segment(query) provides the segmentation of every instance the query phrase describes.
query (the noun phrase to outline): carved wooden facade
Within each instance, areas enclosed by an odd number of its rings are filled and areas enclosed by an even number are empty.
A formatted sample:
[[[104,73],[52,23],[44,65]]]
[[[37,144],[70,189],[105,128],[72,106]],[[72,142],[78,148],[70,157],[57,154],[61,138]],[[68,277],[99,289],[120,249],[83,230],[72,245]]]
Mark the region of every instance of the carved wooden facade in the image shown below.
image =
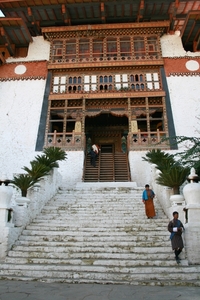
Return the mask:
[[[52,74],[51,87],[51,92],[49,96],[48,121],[47,121],[45,146],[55,145],[68,150],[84,150],[93,143],[104,144],[112,144],[116,151],[147,149],[153,146],[167,148],[167,144],[163,142],[159,144],[162,137],[168,137],[168,124],[166,111],[165,96],[161,75],[161,69],[164,64],[161,53],[160,38],[169,22],[155,22],[157,23],[139,24],[89,25],[72,27],[50,28],[43,29],[43,34],[51,43],[50,58],[48,68]]]

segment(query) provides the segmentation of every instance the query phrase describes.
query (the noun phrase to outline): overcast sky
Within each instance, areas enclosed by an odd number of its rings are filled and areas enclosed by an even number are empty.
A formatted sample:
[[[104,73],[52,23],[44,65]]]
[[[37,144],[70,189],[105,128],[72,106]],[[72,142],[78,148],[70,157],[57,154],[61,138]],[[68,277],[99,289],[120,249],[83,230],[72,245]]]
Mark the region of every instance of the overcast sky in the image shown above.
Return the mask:
[[[0,9],[0,17],[4,17],[3,13],[2,13]]]

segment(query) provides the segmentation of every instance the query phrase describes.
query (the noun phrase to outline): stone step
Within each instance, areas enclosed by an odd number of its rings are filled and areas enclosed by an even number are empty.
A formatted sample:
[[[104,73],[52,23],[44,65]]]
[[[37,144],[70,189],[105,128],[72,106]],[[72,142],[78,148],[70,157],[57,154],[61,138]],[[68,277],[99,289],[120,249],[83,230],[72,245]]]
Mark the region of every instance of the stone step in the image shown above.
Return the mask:
[[[115,209],[116,211],[121,208],[122,210],[131,209],[131,211],[142,210],[143,212],[144,208],[144,204],[142,203],[123,203],[125,202],[120,203],[112,202],[114,203],[109,203],[104,201],[104,203],[98,203],[90,202],[92,203],[87,202],[83,203],[80,201],[75,203],[71,203],[68,201],[64,201],[66,202],[58,202],[55,204],[48,203],[49,206],[44,208],[44,210],[49,210],[57,208],[60,208],[65,209],[72,206],[72,208],[83,209],[96,209],[107,208],[108,210]],[[155,202],[154,204],[157,209],[162,210],[162,208]]]
[[[24,241],[27,242],[42,242],[46,240],[46,241],[51,242],[81,242],[85,241],[93,243],[95,242],[99,242],[103,243],[108,242],[121,242],[121,241],[125,242],[129,242],[130,240],[130,236],[128,235],[112,235],[114,236],[109,235],[105,236],[105,235],[101,236],[97,235],[94,232],[94,235],[90,235],[84,236],[81,234],[76,234],[76,235],[72,233],[66,235],[61,233],[58,234],[60,235],[55,235],[55,236],[50,233],[46,236],[42,235],[33,236],[27,235],[21,235],[19,239],[16,243],[17,244]],[[157,235],[153,235],[151,236],[144,233],[140,234],[131,236],[131,241],[144,242],[165,242],[167,241],[170,245],[169,235],[162,235],[164,234]]]
[[[57,247],[51,246],[53,247],[47,246],[16,246],[18,245],[13,246],[13,250],[17,251],[28,252],[28,251],[33,252],[38,252],[38,254],[41,252],[54,253],[58,253],[63,252],[61,253],[66,253],[71,252],[69,253],[79,252],[86,253],[84,252],[91,253],[97,252],[108,253],[144,253],[144,255],[148,252],[149,254],[154,253],[160,253],[160,251],[163,253],[167,252],[171,253],[171,247],[162,247],[158,246],[156,247],[152,245],[152,246],[147,247],[133,246],[134,247],[129,246],[125,247],[126,246],[121,246],[121,247],[117,245],[115,246],[111,246],[107,245],[105,249],[105,245],[95,246],[90,245],[88,246],[84,246],[84,247],[81,245],[79,246],[75,244],[71,246],[73,247],[60,246],[56,248]]]
[[[57,241],[52,242],[48,241],[39,242],[35,241],[36,242],[17,241],[15,245],[15,247],[21,246],[26,247],[35,246],[35,247],[39,246],[60,247],[88,247],[102,247],[102,242],[94,241],[96,242],[91,243],[91,241],[83,240],[85,241],[69,241],[69,240],[65,242],[61,241],[57,242]],[[148,241],[143,241],[139,240],[133,241],[114,241],[110,240],[112,241],[107,241],[106,248],[112,247],[127,248],[129,246],[130,250],[134,247],[138,246],[138,242],[140,246],[141,247],[152,247],[150,246],[157,247],[166,247],[170,248],[169,242],[167,241],[154,241],[156,240]]]
[[[64,214],[65,213],[70,212],[70,213],[74,211],[77,213],[77,209],[79,214],[99,214],[103,211],[108,214],[110,213],[112,214],[117,213],[118,215],[123,214],[129,214],[133,215],[138,216],[138,214],[143,214],[144,210],[144,206],[138,209],[134,209],[133,206],[128,206],[124,205],[123,208],[121,206],[111,206],[107,207],[106,205],[101,205],[103,206],[96,207],[92,205],[86,205],[84,208],[82,204],[78,206],[71,206],[68,204],[61,206],[49,207],[47,210],[46,208],[42,210],[42,213],[50,214],[54,214],[59,212]],[[159,209],[155,204],[155,209],[158,213],[163,215],[161,216],[165,216],[161,209]]]
[[[113,216],[117,218],[119,216],[121,219],[121,216],[129,216],[127,217],[138,219],[138,215],[137,217],[136,214],[140,215],[141,217],[146,219],[145,215],[144,210],[134,210],[127,208],[126,210],[124,209],[120,211],[118,211],[115,209],[111,210],[110,208],[106,210],[106,206],[99,209],[88,208],[81,208],[79,209],[74,207],[72,208],[65,207],[59,209],[55,208],[50,210],[42,210],[42,214],[55,216],[53,215],[60,215],[65,216],[65,215],[73,217],[73,214],[77,214],[84,217],[85,216],[102,216],[104,213],[105,217],[109,216]],[[162,211],[156,209],[156,207],[155,206],[155,210],[157,214],[156,216],[162,218],[164,218],[169,222],[168,218],[164,215]]]
[[[135,221],[139,219],[136,215],[135,217],[136,212],[126,211],[116,212],[115,210],[111,211],[106,211],[106,208],[98,211],[87,210],[89,211],[82,211],[75,209],[58,210],[50,211],[42,211],[42,215],[48,218],[48,219],[52,218],[53,219],[58,218],[67,219],[74,218],[74,215],[82,219],[90,217],[92,220],[92,218],[97,219],[103,220],[103,218],[112,218],[117,220],[123,220],[123,218],[127,218],[126,219],[131,221],[131,220]],[[162,212],[158,211],[155,209],[156,213],[156,217],[154,217],[154,222],[158,222],[156,221],[162,219],[164,223],[168,224],[169,220]],[[147,219],[143,211],[139,211],[137,212],[141,217],[142,221]],[[39,218],[41,216],[38,216],[38,220]]]
[[[152,224],[149,222],[143,222],[140,224],[136,225],[137,219],[129,218],[121,215],[122,221],[119,217],[119,219],[115,219],[110,216],[110,218],[104,220],[97,217],[95,219],[95,216],[89,219],[88,217],[82,218],[77,215],[76,216],[76,228],[79,224],[83,225],[84,224],[86,225],[82,227],[88,227],[88,226],[92,228],[103,227],[109,227],[107,226],[117,227],[132,226],[134,231],[134,227],[136,230],[142,226],[143,226],[145,227],[143,228],[148,230],[148,228],[152,229],[157,228],[156,230],[163,229],[161,230],[166,230],[167,226],[167,221],[164,225],[160,225],[159,220],[162,220],[158,218],[156,222],[154,219],[148,219],[152,221],[154,220],[154,223]],[[64,227],[67,226],[74,226],[74,219],[65,217],[61,218],[58,214],[53,216],[47,215],[46,218],[46,224],[51,221],[52,226],[54,226],[57,224]],[[37,217],[37,218],[33,224],[37,222],[39,224],[45,223],[44,218],[44,214],[42,218]],[[135,223],[134,225],[132,224]]]
[[[174,255],[172,252],[168,251],[162,252],[160,251],[158,257],[158,253],[148,253],[141,252],[135,253],[131,252],[127,253],[117,253],[95,252],[92,253],[88,252],[54,252],[41,252],[39,256],[39,257],[38,256],[38,252],[20,251],[18,251],[14,250],[16,251],[11,251],[10,250],[9,255],[6,259],[7,263],[11,257],[16,258],[20,258],[21,260],[21,257],[26,258],[42,258],[49,259],[47,258],[63,260],[64,259],[80,259],[93,260],[100,259],[98,260],[104,259],[111,260],[115,259],[120,261],[123,260],[127,261],[132,260],[148,260],[146,261],[152,260],[150,261],[157,260],[163,260],[167,261],[171,260],[174,261]],[[185,257],[185,253],[184,252],[180,255],[183,260]]]
[[[132,227],[132,231],[137,231],[142,229],[149,230],[153,229],[154,230],[158,231],[162,230],[166,231],[167,229],[167,222],[164,224],[160,224],[161,219],[150,219],[144,220],[139,224],[137,224],[138,220],[136,219],[131,218],[127,219],[124,218],[121,222],[119,220],[111,219],[103,219],[95,217],[90,218],[79,218],[79,216],[76,216],[76,223],[74,223],[74,219],[65,217],[61,220],[58,218],[52,218],[51,216],[47,216],[41,219],[37,218],[31,225],[27,225],[27,230],[31,226],[50,226],[48,227],[54,226],[59,227],[58,230],[62,227],[70,226],[77,227],[78,224],[88,223],[89,219],[92,224],[91,228],[106,227],[113,225],[113,229],[117,227],[117,228],[122,228],[122,231],[126,224],[129,223],[130,230]],[[96,224],[93,222],[97,222]],[[116,226],[116,224],[120,225]]]
[[[71,197],[75,199],[80,198],[84,198],[84,200],[87,196],[90,199],[96,200],[101,199],[106,197],[108,200],[109,198],[112,200],[114,198],[118,199],[123,198],[130,198],[131,196],[131,199],[141,199],[142,197],[142,191],[138,193],[135,193],[135,191],[128,190],[124,192],[125,191],[114,190],[116,191],[99,191],[99,192],[92,190],[87,191],[81,190],[80,191],[60,192],[55,196],[55,199],[59,199],[63,196],[72,198]]]
[[[193,279],[188,279],[187,276],[184,278],[175,280],[171,279],[168,279],[160,280],[159,277],[148,280],[147,277],[143,279],[140,279],[136,277],[133,279],[132,277],[130,281],[129,278],[124,277],[124,278],[125,279],[121,280],[115,278],[109,279],[105,277],[97,278],[93,279],[87,278],[80,278],[76,274],[74,278],[66,278],[62,279],[53,277],[47,278],[46,277],[40,278],[34,278],[34,281],[39,281],[49,283],[58,283],[63,282],[61,283],[76,284],[112,284],[125,285],[130,284],[134,286],[175,286],[179,287],[183,286],[198,287],[200,286],[199,280]],[[17,280],[24,281],[32,281],[33,279],[32,277],[23,275],[21,276],[10,275],[6,275],[7,280],[11,280],[15,281]],[[80,279],[74,279],[78,277]],[[4,281],[4,276],[3,279]]]
[[[5,276],[10,279],[16,279],[16,273],[18,278],[23,278],[27,280],[31,277],[31,280],[39,280],[51,282],[55,282],[55,280],[65,282],[72,282],[81,283],[90,281],[94,283],[117,283],[132,284],[133,281],[139,282],[147,280],[148,282],[153,281],[154,285],[157,280],[163,284],[167,281],[172,283],[179,281],[183,281],[188,284],[191,283],[199,286],[200,284],[199,277],[200,267],[193,267],[177,265],[168,267],[146,266],[131,267],[113,266],[94,266],[88,263],[88,265],[80,265],[76,266],[63,264],[63,265],[34,264],[24,264],[20,265],[14,264],[15,265],[4,264],[0,272],[0,276]]]
[[[150,259],[149,261],[145,259],[140,259],[134,260],[136,259],[123,260],[121,259],[119,263],[118,259],[109,259],[111,260],[105,259],[91,259],[93,258],[87,259],[73,259],[69,258],[69,259],[65,258],[61,259],[55,258],[56,259],[50,258],[37,258],[32,257],[24,258],[9,257],[6,261],[6,264],[19,264],[17,265],[26,264],[34,264],[39,265],[37,264],[44,265],[42,264],[48,265],[46,264],[57,265],[70,265],[79,267],[80,266],[85,266],[89,265],[98,266],[102,266],[111,267],[115,266],[122,267],[132,267],[147,266],[156,267],[154,266],[163,267],[172,267],[176,264],[174,259],[168,260],[162,259],[154,259],[153,262]],[[181,260],[180,266],[188,266],[188,264],[187,260]]]
[[[63,224],[63,221],[58,227],[58,223],[56,220],[55,223],[56,225],[54,227],[51,221],[51,226],[43,227],[42,229],[39,223],[39,227],[35,228],[37,230],[34,230],[34,225],[28,225],[26,230],[22,231],[24,235],[47,235],[45,234],[57,235],[59,231],[61,235],[73,234],[80,234],[91,235],[96,236],[105,235],[109,236],[122,234],[126,235],[127,233],[132,234],[138,234],[136,233],[142,234],[142,230],[143,230],[152,236],[153,235],[162,234],[168,236],[169,236],[169,232],[167,232],[165,227],[157,227],[153,226],[152,229],[150,226],[146,226],[146,228],[138,226],[133,228],[131,226],[123,227],[120,226],[118,227],[111,228],[110,225],[102,227],[103,228],[96,226],[98,227],[79,227],[79,224],[69,226],[67,224]],[[166,230],[163,232],[164,228]]]

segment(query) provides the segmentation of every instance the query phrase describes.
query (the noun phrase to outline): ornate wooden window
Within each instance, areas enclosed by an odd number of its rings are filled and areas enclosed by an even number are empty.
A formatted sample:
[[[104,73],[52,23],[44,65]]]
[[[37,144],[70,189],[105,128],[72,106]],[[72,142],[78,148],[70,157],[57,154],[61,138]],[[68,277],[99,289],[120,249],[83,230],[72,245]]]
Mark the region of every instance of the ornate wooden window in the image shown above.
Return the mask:
[[[97,38],[93,37],[87,38],[67,38],[59,40],[54,40],[51,45],[51,54],[50,61],[53,63],[60,63],[67,62],[65,63],[84,62],[91,62],[120,61],[141,60],[157,59],[161,58],[159,37],[154,35],[150,35],[136,36],[131,35],[129,36],[112,36],[104,38]]]
[[[146,52],[145,47],[145,42],[144,37],[134,37],[133,46],[134,44],[134,50],[135,58],[138,59],[144,59],[145,57]]]
[[[112,57],[112,58],[116,58],[117,56],[118,51],[117,50],[117,39],[115,38],[107,38],[107,55],[108,59]]]
[[[73,62],[75,61],[76,57],[76,39],[69,39],[71,40],[67,40],[66,45],[66,62],[72,61]]]
[[[63,54],[63,41],[61,40],[54,40],[52,46],[52,58],[53,62],[62,62]]]
[[[84,60],[85,59],[87,61],[89,61],[90,53],[90,43],[89,39],[80,39],[79,42],[79,57],[80,61]]]
[[[120,38],[120,54],[122,58],[127,57],[131,57],[131,44],[130,37],[124,37]]]
[[[103,39],[93,39],[93,51],[92,56],[94,59],[95,60],[97,58],[99,58],[101,61],[103,57]]]
[[[147,54],[151,57],[149,58],[154,58],[154,57],[158,58],[158,52],[159,54],[158,50],[157,37],[155,36],[151,36],[153,37],[147,37]]]
[[[135,73],[129,73],[127,72],[115,74],[116,73],[105,73],[101,75],[97,74],[90,75],[90,73],[77,76],[77,74],[65,75],[60,75],[56,74],[53,76],[52,91],[54,93],[72,93],[86,92],[90,93],[94,92],[99,92],[103,90],[116,91],[116,92],[125,91],[139,91],[160,90],[161,86],[159,70],[150,70],[147,72],[142,71],[139,73],[135,71]]]

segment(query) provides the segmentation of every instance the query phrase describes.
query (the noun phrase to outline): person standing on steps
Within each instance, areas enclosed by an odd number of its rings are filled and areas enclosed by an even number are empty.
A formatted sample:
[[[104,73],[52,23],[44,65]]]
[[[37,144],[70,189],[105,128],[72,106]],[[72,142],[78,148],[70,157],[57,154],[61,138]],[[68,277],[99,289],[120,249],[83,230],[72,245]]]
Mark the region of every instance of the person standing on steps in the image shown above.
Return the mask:
[[[94,167],[96,167],[96,161],[97,155],[95,151],[91,148],[90,153],[90,164]]]
[[[174,211],[173,214],[173,220],[170,221],[168,225],[168,230],[171,234],[170,236],[172,248],[173,251],[174,249],[175,258],[178,264],[180,261],[179,255],[184,247],[183,243],[182,234],[184,227],[182,223],[178,218],[178,216],[179,216],[177,211]]]
[[[100,151],[101,150],[99,146],[97,144],[93,144],[92,147],[93,150],[98,156]]]
[[[148,219],[151,219],[156,216],[153,200],[153,199],[155,196],[155,194],[153,190],[149,188],[149,186],[147,183],[145,186],[145,189],[142,194],[142,201],[145,205],[145,212]]]

